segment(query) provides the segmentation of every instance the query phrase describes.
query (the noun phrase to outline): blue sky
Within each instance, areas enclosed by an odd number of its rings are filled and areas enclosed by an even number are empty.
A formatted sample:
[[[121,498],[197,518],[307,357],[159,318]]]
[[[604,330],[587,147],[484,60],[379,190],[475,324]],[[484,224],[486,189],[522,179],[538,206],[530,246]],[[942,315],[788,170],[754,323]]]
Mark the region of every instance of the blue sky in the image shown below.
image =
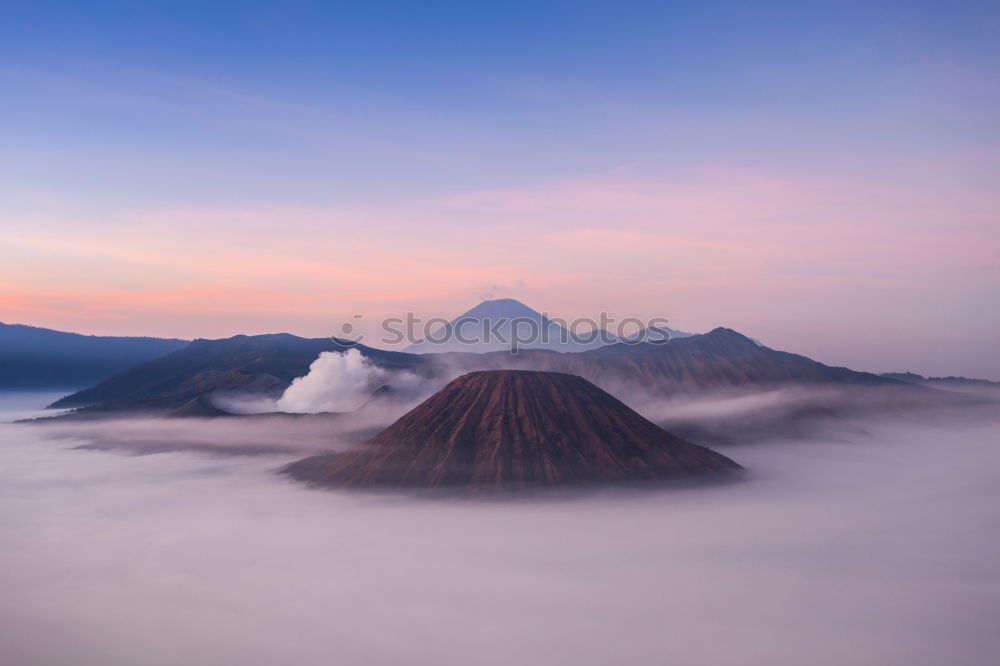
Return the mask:
[[[840,363],[868,363],[896,350],[909,329],[942,341],[958,327],[977,350],[997,337],[998,317],[987,311],[1000,279],[987,250],[996,247],[1000,10],[989,3],[592,3],[141,3],[4,3],[0,49],[0,210],[9,232],[0,244],[0,276],[10,294],[0,319],[103,332],[215,335],[283,329],[318,335],[338,317],[362,307],[387,314],[405,307],[459,313],[492,288],[569,317],[616,307],[647,317],[663,312],[690,329],[725,323]],[[309,252],[281,244],[310,233],[331,259],[330,275],[322,277],[319,249],[309,277],[246,275],[242,263],[285,265]],[[195,292],[241,302],[240,290],[268,294],[259,313],[244,307],[216,316],[185,299]],[[615,242],[639,244],[608,259],[579,249],[611,230],[622,231]],[[212,235],[196,259],[170,261],[164,248],[184,248],[193,232]],[[795,318],[772,303],[811,307],[796,283],[812,285],[818,310]],[[870,326],[885,333],[879,350],[863,355],[856,331]],[[732,295],[738,281],[695,276],[711,267],[717,275],[739,275],[753,293]],[[421,287],[409,292],[369,285],[389,276]],[[734,258],[721,239],[767,250]],[[366,254],[372,247],[397,260],[388,269]],[[915,347],[895,362],[924,363]],[[313,302],[297,301],[313,289],[329,295]],[[641,283],[627,299],[614,290]],[[459,272],[441,277],[442,262]]]
[[[3,112],[5,140],[33,185],[51,175],[86,188],[119,189],[122,179],[146,181],[147,168],[159,183],[132,183],[151,196],[245,196],[248,187],[265,197],[321,198],[367,192],[398,194],[406,189],[498,186],[555,174],[568,177],[614,166],[669,174],[699,163],[731,162],[813,168],[820,162],[855,169],[871,168],[871,153],[921,157],[942,149],[956,151],[996,141],[998,12],[984,5],[911,3],[178,3],[28,3],[8,9],[2,52],[7,103]]]

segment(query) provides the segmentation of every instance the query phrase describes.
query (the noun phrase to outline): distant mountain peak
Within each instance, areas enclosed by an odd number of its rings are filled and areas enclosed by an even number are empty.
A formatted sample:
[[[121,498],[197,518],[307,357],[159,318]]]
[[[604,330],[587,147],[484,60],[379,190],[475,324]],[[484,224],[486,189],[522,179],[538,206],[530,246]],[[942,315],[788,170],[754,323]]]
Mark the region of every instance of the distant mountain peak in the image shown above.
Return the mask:
[[[604,346],[608,342],[597,335],[582,335],[578,338],[562,325],[515,299],[503,298],[484,301],[434,331],[429,332],[424,339],[414,343],[404,350],[411,353],[482,352],[510,351],[514,349],[546,349],[563,352],[579,352]]]
[[[465,317],[484,318],[490,317],[495,318],[516,318],[520,317],[539,318],[545,316],[521,302],[511,298],[502,298],[500,299],[485,300],[463,314],[459,318]]]
[[[705,338],[720,341],[726,341],[730,343],[744,343],[751,344],[755,346],[764,347],[763,343],[730,328],[724,327],[717,327],[705,334]]]
[[[728,327],[716,327],[704,335],[719,338],[744,339],[749,341],[750,338]]]

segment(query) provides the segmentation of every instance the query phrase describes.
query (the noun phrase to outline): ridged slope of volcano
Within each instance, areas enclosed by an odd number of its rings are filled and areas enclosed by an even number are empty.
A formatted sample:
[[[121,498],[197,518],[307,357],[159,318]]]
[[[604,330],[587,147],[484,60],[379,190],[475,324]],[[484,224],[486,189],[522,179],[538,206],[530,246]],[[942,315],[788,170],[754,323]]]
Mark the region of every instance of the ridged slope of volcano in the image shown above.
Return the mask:
[[[359,448],[342,453],[310,457],[291,464],[284,470],[296,479],[323,485],[350,487],[414,486],[419,487],[463,486],[486,490],[634,480],[673,479],[739,469],[738,465],[720,454],[675,437],[581,377],[561,373],[503,370],[473,372],[459,377]]]
[[[448,363],[467,370],[518,369],[563,372],[581,376],[603,388],[614,392],[626,387],[640,389],[649,395],[666,397],[749,388],[771,388],[788,385],[902,386],[899,382],[869,373],[828,366],[803,356],[762,347],[750,338],[730,329],[717,328],[708,333],[675,339],[666,344],[615,344],[580,353],[555,353],[547,350],[525,349],[516,355],[508,353],[474,354],[448,354]]]

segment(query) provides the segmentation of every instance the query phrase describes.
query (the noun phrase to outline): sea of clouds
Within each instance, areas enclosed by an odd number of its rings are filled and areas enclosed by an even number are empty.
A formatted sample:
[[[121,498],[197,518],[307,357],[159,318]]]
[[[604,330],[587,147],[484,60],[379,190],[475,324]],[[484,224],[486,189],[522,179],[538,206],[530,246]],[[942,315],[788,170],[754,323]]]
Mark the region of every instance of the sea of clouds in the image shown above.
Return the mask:
[[[531,500],[477,501],[308,489],[275,473],[299,451],[220,456],[209,451],[185,450],[138,456],[131,449],[81,450],[92,438],[25,425],[0,425],[0,654],[5,665],[150,666],[184,663],[223,665],[538,664],[830,665],[993,666],[1000,651],[996,622],[1000,600],[1000,427],[988,418],[963,425],[870,424],[859,441],[768,442],[722,450],[749,468],[745,482],[690,489],[569,493]],[[7,415],[23,417],[52,396],[6,397]],[[222,427],[240,428],[237,421],[214,420],[209,438],[223,438]],[[235,443],[248,433],[237,429],[228,435]]]

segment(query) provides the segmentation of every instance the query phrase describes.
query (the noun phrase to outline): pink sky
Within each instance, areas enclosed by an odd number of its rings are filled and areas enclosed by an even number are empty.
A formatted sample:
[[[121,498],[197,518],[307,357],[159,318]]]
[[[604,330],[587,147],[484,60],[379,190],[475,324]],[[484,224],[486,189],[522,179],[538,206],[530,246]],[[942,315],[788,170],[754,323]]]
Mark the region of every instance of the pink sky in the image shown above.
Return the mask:
[[[273,205],[251,207],[117,210],[98,219],[42,205],[9,221],[0,244],[0,309],[4,321],[98,334],[142,334],[191,338],[282,331],[311,336],[326,336],[357,312],[372,342],[380,318],[412,311],[421,316],[455,316],[487,296],[517,298],[553,316],[668,317],[676,328],[698,332],[727,325],[779,348],[804,353],[825,362],[875,370],[912,370],[935,374],[1000,375],[999,361],[987,357],[1000,326],[995,297],[1000,287],[1000,209],[995,191],[943,184],[928,188],[808,175],[717,168],[672,179],[639,178],[622,171],[576,179],[527,183],[515,188],[465,192],[350,208]]]

